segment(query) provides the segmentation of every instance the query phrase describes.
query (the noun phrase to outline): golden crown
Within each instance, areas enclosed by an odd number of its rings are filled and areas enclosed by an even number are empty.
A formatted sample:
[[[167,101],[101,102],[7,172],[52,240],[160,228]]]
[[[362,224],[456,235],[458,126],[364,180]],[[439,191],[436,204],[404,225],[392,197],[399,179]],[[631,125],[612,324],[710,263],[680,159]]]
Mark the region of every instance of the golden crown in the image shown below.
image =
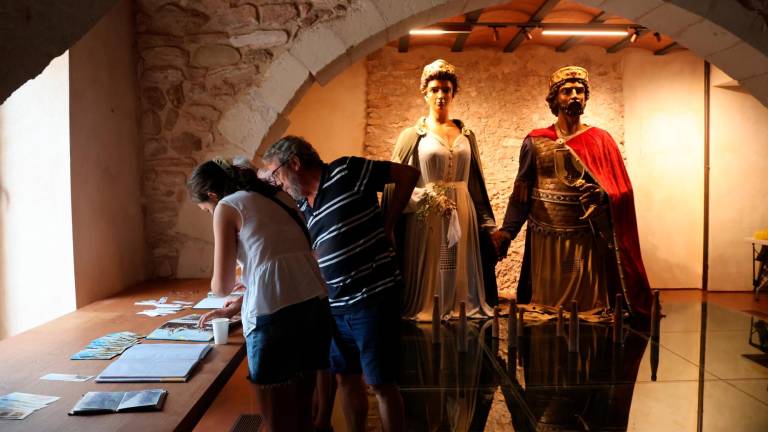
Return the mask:
[[[552,74],[550,78],[550,88],[555,85],[563,81],[570,79],[582,79],[588,82],[588,72],[584,68],[576,66],[567,66],[559,69]]]

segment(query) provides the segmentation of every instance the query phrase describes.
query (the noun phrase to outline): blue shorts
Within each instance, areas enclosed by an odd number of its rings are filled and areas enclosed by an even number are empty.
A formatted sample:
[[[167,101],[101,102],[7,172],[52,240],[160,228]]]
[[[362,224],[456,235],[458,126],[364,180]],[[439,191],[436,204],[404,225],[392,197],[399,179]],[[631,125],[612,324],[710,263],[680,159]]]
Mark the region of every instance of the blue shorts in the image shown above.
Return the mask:
[[[246,344],[250,381],[263,385],[284,383],[308,373],[329,368],[329,351],[332,323],[329,306],[327,298],[314,298],[300,303],[285,307],[271,314],[259,316],[255,327],[246,337]]]
[[[335,323],[331,347],[331,368],[333,373],[342,374],[363,374],[368,385],[377,385],[396,382],[399,370],[400,328],[399,308],[396,296],[382,295],[380,299],[352,312],[333,315]]]

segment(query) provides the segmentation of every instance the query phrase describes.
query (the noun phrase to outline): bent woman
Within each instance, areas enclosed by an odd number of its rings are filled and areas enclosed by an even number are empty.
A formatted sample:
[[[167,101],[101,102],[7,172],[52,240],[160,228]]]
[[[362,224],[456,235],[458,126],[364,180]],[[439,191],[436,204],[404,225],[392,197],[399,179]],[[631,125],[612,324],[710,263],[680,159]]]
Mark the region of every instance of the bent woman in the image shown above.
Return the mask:
[[[290,197],[257,178],[255,170],[247,164],[235,164],[219,158],[201,164],[193,171],[187,185],[191,197],[201,209],[213,214],[214,260],[211,290],[219,296],[228,295],[235,283],[235,266],[238,261],[242,267],[241,283],[246,287],[242,301],[241,316],[246,343],[250,380],[256,384],[256,396],[270,431],[303,431],[312,429],[311,407],[316,371],[328,368],[331,322],[326,290],[302,220]],[[238,311],[236,307],[230,307],[223,312],[231,316]]]

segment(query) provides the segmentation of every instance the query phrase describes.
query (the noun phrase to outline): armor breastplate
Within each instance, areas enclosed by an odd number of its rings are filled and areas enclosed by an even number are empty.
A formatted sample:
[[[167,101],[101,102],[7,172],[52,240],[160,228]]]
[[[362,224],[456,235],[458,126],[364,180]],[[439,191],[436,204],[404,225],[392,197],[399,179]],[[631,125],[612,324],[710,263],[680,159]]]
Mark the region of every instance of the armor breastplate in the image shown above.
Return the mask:
[[[567,148],[562,144],[544,137],[533,137],[532,141],[536,159],[537,178],[532,193],[532,197],[530,216],[534,224],[541,228],[567,231],[578,230],[589,230],[589,225],[587,221],[579,219],[584,213],[578,197],[583,194],[578,188],[568,185],[558,178],[558,174],[555,167],[555,150]]]

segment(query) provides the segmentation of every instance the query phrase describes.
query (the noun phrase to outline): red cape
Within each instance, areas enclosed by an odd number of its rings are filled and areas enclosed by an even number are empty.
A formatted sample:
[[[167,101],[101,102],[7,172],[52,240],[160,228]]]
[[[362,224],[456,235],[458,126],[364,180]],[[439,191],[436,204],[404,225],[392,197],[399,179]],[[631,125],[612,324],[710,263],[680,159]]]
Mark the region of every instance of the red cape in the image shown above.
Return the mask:
[[[580,160],[590,174],[609,197],[612,225],[619,254],[619,276],[623,275],[624,296],[632,314],[650,317],[653,298],[641,256],[632,186],[617,145],[608,132],[596,127],[591,128],[568,140],[566,144]],[[530,133],[529,137],[544,137],[554,140],[558,139],[554,124],[548,128],[535,130]]]

